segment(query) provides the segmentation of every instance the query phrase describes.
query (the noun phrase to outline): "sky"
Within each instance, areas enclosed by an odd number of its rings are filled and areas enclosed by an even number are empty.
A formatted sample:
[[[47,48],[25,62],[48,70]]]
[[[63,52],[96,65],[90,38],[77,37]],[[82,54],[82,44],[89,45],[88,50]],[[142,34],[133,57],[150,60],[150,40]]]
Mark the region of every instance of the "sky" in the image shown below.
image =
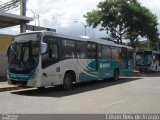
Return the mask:
[[[39,13],[40,26],[45,27],[51,28],[55,28],[57,31],[59,33],[76,36],[84,36],[85,33],[84,24],[86,24],[85,20],[83,17],[83,15],[90,11],[94,9],[96,9],[96,5],[103,0],[28,0],[27,5],[27,16],[30,17],[34,17],[34,13],[36,15],[36,19],[28,24],[33,25],[35,25],[35,21],[36,21],[36,25],[38,25],[38,19],[37,17]],[[159,24],[160,22],[160,7],[159,0],[139,0],[140,3],[151,10],[154,15],[155,13],[158,18]],[[97,38],[104,37],[106,36],[106,32],[99,31],[99,28],[94,29],[90,27],[87,27],[87,36]],[[0,33],[6,33],[15,34],[19,33],[19,25],[15,27],[8,28],[2,29],[1,28]],[[10,13],[19,14],[19,7],[12,10],[8,11]],[[0,0],[0,5],[11,0]],[[158,27],[160,31],[160,26],[158,26]],[[79,22],[74,22],[77,21]]]

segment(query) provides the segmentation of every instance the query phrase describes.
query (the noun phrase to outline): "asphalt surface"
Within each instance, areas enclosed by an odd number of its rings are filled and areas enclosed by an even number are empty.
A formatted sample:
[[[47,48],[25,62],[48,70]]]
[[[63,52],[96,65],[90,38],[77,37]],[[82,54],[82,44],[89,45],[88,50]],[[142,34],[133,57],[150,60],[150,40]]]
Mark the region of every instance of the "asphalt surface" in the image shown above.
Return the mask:
[[[86,83],[77,84],[69,91],[63,91],[58,87],[47,88],[42,90],[34,89],[27,89],[3,92],[0,93],[0,113],[28,114],[54,114],[58,113],[63,114],[91,114],[126,113],[133,113],[131,114],[146,113],[160,113],[160,72],[156,72],[154,73],[150,73],[146,75],[141,75],[137,77],[130,77],[122,78],[117,82],[113,82],[109,80],[97,81]]]
[[[10,91],[14,90],[27,89],[23,87],[18,87],[15,85],[9,85],[8,82],[6,78],[5,79],[1,79],[0,77],[0,92]]]

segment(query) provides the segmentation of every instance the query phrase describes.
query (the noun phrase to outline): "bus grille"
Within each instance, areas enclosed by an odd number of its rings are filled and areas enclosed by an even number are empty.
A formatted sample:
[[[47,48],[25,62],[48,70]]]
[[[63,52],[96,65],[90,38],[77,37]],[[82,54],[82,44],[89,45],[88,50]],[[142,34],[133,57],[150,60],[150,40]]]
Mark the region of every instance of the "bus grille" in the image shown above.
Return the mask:
[[[10,72],[16,74],[28,74],[32,71],[28,70],[20,70],[10,69]]]
[[[26,86],[27,85],[27,81],[20,81],[10,80],[13,85],[15,85],[19,84],[23,86]]]

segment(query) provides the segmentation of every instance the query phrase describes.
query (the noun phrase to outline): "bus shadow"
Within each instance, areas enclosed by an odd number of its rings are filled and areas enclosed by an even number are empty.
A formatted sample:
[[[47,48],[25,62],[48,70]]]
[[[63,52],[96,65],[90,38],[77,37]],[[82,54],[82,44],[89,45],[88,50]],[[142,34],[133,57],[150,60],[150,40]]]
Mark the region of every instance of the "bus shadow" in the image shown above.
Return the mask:
[[[134,81],[139,80],[142,78],[133,77],[135,78],[121,78],[116,82],[112,82],[112,81],[108,79],[108,80],[95,81],[82,83],[75,84],[72,89],[68,91],[63,91],[60,87],[56,86],[58,87],[53,87],[42,89],[27,89],[19,91],[13,91],[10,93],[14,94],[24,96],[43,97],[62,97],[69,96],[77,94],[91,91],[100,89],[113,86],[116,85],[123,84]]]
[[[160,71],[148,71],[148,72],[140,74],[140,76],[145,77],[160,77]]]

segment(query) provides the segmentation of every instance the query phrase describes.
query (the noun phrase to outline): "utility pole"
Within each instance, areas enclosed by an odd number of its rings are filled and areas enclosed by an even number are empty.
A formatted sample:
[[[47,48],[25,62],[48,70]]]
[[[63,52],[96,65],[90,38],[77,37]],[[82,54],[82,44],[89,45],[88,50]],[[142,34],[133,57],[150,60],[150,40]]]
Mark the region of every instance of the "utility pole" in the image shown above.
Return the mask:
[[[36,15],[34,11],[30,9],[26,9],[26,11],[31,11],[33,13],[34,17],[35,27],[36,25]]]
[[[76,22],[81,23],[84,27],[85,33],[85,37],[87,33],[86,34],[87,30],[88,25],[87,25],[82,22],[75,20],[77,21],[73,21]]]
[[[20,0],[20,15],[22,16],[26,16],[26,0]],[[23,21],[20,25],[20,33],[26,32],[26,23],[24,22]]]
[[[40,15],[39,14],[37,15],[38,19],[38,26],[40,26]]]

